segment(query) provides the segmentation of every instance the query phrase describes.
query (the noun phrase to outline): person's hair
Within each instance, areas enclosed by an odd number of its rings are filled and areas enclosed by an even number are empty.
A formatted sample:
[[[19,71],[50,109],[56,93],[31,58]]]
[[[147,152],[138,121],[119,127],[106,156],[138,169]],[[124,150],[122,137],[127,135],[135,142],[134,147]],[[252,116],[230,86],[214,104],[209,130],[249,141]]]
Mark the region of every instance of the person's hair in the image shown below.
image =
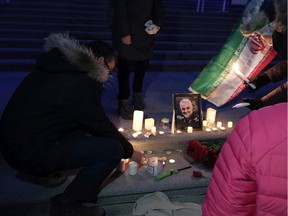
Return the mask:
[[[187,102],[191,104],[192,106],[192,104],[191,100],[187,98],[185,98],[181,99],[181,101],[179,103],[179,105],[184,102]]]
[[[273,26],[276,31],[281,33],[283,34],[287,33],[287,0],[274,0],[275,14],[275,18],[272,23]]]
[[[117,54],[116,52],[107,42],[99,40],[96,40],[85,44],[86,47],[90,48],[93,53],[94,53],[95,57],[104,57],[104,58],[106,62],[110,62],[113,58],[116,62],[117,58]]]

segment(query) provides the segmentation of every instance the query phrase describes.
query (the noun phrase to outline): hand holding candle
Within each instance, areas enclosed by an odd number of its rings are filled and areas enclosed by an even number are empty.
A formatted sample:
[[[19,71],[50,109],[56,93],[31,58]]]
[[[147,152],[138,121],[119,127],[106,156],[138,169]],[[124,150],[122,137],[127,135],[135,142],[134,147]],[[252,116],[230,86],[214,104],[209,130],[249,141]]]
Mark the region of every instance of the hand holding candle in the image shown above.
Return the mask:
[[[250,82],[246,76],[244,76],[244,75],[239,69],[239,65],[236,63],[234,63],[232,67],[232,68],[238,76],[239,77],[247,83],[252,89],[256,89],[256,86],[252,83],[250,83]]]

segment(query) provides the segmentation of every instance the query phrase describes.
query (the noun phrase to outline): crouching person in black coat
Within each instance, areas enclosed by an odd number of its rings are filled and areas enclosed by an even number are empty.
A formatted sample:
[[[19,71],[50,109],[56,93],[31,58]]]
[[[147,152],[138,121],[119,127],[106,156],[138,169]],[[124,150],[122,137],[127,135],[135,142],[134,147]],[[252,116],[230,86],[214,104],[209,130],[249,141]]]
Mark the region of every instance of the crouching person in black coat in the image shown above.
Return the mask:
[[[69,38],[66,34],[50,34],[46,39],[45,46],[46,51],[37,61],[35,70],[28,75],[19,86],[9,101],[0,121],[0,136],[1,150],[6,161],[14,168],[20,172],[19,177],[46,186],[57,186],[65,182],[67,177],[56,174],[60,172],[73,169],[80,169],[75,178],[67,187],[64,192],[51,198],[51,216],[66,216],[80,215],[91,216],[105,215],[104,209],[87,207],[82,202],[96,202],[99,193],[103,187],[105,181],[115,169],[122,158],[130,158],[140,163],[142,157],[141,153],[133,150],[132,146],[107,117],[101,104],[101,95],[103,84],[109,77],[116,64],[116,56],[113,49],[106,43],[102,41],[95,41],[85,44],[81,44],[76,40]]]

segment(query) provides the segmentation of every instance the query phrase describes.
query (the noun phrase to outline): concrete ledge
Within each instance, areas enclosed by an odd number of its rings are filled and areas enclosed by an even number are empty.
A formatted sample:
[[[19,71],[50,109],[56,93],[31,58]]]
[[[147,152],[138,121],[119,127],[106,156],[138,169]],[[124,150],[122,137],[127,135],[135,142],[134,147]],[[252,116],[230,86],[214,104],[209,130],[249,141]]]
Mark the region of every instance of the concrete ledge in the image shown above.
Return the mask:
[[[156,181],[154,177],[149,173],[147,171],[145,166],[140,167],[137,174],[134,176],[130,176],[127,171],[117,178],[113,179],[113,181],[104,188],[99,195],[99,204],[118,203],[122,203],[127,202],[128,196],[131,201],[137,201],[135,200],[144,194],[152,192],[159,191],[176,194],[180,196],[182,192],[187,190],[204,193],[209,183],[211,175],[211,170],[205,169],[197,164],[192,164],[190,169],[184,170],[175,175],[166,178],[160,181]],[[59,187],[51,189],[21,181],[21,180],[15,178],[16,171],[10,167],[1,159],[0,196],[0,206],[6,206],[42,203],[48,202],[51,196],[63,192],[67,185],[72,181],[75,176],[71,176],[65,184]],[[146,154],[147,158],[154,156],[164,156],[168,159],[173,158],[176,162],[173,164],[166,163],[164,171],[174,168],[181,168],[191,165],[183,157],[182,153],[178,151],[174,151],[168,155],[164,152],[155,154]],[[192,176],[192,170],[201,170],[204,177],[200,178],[196,178]]]

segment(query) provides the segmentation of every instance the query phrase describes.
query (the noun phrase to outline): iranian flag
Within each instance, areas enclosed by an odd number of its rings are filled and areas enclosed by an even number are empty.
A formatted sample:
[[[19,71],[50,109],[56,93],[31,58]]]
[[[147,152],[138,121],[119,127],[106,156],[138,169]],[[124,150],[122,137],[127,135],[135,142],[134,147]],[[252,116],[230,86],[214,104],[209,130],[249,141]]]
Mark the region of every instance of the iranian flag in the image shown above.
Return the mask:
[[[260,35],[255,34],[249,37],[244,37],[240,31],[240,24],[233,31],[218,55],[211,60],[209,64],[208,64],[194,81],[188,89],[192,92],[201,94],[202,98],[207,100],[219,107],[236,97],[245,87],[243,77],[239,76],[239,72],[243,74],[249,80],[259,74],[273,59],[276,55],[276,53],[271,45],[261,38]]]

